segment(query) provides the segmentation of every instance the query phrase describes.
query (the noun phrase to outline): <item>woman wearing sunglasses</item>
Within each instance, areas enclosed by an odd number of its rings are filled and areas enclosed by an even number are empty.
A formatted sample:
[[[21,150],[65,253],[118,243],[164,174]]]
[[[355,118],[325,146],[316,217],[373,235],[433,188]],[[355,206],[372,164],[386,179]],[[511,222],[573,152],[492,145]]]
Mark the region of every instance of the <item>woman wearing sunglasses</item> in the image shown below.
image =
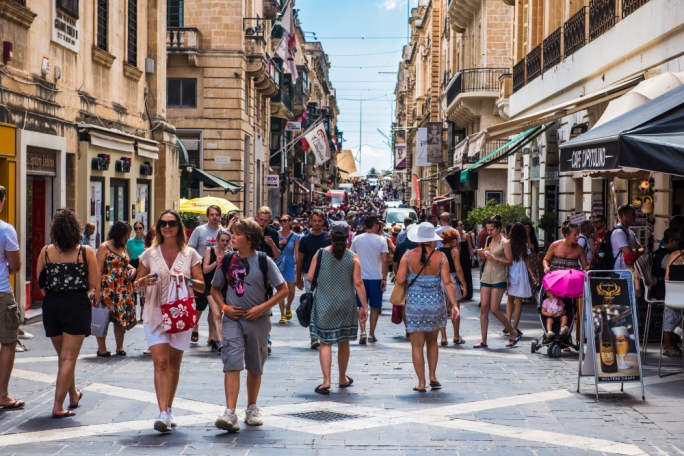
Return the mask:
[[[137,270],[139,266],[139,257],[145,249],[145,227],[142,221],[136,221],[133,226],[133,232],[134,236],[129,239],[126,244],[126,249],[128,252],[130,260],[129,262],[131,266]],[[141,303],[141,315],[143,306],[142,297],[140,293],[136,292],[134,294],[134,302],[137,303],[139,299]]]
[[[205,288],[202,272],[202,259],[194,249],[188,246],[185,228],[178,213],[172,210],[165,210],[160,216],[155,226],[155,236],[151,248],[144,251],[140,258],[137,286],[144,288],[146,296],[146,305],[144,309],[144,329],[154,365],[154,382],[160,413],[154,424],[154,429],[160,432],[168,432],[176,425],[172,411],[173,400],[178,383],[183,352],[189,348],[192,329],[174,334],[165,333],[162,326],[163,318],[160,306],[168,301],[169,288],[176,278],[185,281],[187,287],[201,294]]]

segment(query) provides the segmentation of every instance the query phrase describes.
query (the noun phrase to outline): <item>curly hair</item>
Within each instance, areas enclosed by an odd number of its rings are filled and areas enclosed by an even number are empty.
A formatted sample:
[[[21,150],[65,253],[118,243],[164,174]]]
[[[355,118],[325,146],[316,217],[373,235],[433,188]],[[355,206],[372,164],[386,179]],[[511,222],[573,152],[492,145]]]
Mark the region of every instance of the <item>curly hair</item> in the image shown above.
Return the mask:
[[[63,252],[69,251],[77,246],[81,243],[82,235],[82,226],[75,213],[72,209],[63,208],[57,210],[51,221],[50,230],[50,236],[52,240],[52,244],[59,250]]]
[[[529,255],[528,253],[527,238],[527,233],[523,224],[519,222],[516,222],[511,229],[509,240],[512,252],[513,260],[518,261],[521,259],[526,261]]]
[[[111,227],[108,233],[107,240],[112,240],[115,248],[120,249],[125,247],[131,231],[132,230],[131,226],[129,222],[124,220],[119,220],[114,223]]]
[[[459,236],[458,232],[454,229],[449,229],[444,231],[441,235],[442,241],[445,245],[449,244],[456,240],[458,240]]]

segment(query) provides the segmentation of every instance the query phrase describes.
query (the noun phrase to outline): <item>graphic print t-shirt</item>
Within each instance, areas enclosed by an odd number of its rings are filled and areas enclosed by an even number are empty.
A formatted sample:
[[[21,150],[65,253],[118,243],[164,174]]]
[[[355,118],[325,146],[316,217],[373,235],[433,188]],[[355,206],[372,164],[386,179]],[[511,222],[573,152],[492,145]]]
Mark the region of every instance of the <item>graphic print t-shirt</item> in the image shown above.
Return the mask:
[[[200,256],[203,257],[206,249],[217,245],[217,238],[219,229],[214,230],[205,224],[196,228],[193,232],[188,243],[191,247],[195,249]]]

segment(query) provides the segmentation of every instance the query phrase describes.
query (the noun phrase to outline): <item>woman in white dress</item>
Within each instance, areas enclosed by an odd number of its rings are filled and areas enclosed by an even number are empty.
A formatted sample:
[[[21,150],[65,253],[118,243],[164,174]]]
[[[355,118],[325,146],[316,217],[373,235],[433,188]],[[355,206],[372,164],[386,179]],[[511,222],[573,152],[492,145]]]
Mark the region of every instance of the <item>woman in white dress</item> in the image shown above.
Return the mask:
[[[511,248],[513,260],[513,264],[509,269],[509,283],[508,287],[509,303],[513,302],[514,306],[507,306],[506,313],[508,320],[513,316],[513,326],[519,333],[518,326],[522,310],[522,300],[531,297],[532,292],[530,284],[529,277],[532,277],[533,282],[537,285],[538,279],[532,265],[532,259],[527,242],[527,233],[523,224],[518,222],[513,225],[510,232],[509,241]]]

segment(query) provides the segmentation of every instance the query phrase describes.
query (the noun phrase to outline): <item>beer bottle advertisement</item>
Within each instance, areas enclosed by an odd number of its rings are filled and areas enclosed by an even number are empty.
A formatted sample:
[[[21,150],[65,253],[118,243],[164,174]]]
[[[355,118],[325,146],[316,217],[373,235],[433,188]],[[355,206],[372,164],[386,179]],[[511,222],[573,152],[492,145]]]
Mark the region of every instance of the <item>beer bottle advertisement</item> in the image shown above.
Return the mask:
[[[634,323],[633,308],[630,302],[630,283],[624,279],[590,278],[594,332],[595,336],[595,362],[599,382],[623,382],[640,380],[638,354],[635,339],[639,335]]]

